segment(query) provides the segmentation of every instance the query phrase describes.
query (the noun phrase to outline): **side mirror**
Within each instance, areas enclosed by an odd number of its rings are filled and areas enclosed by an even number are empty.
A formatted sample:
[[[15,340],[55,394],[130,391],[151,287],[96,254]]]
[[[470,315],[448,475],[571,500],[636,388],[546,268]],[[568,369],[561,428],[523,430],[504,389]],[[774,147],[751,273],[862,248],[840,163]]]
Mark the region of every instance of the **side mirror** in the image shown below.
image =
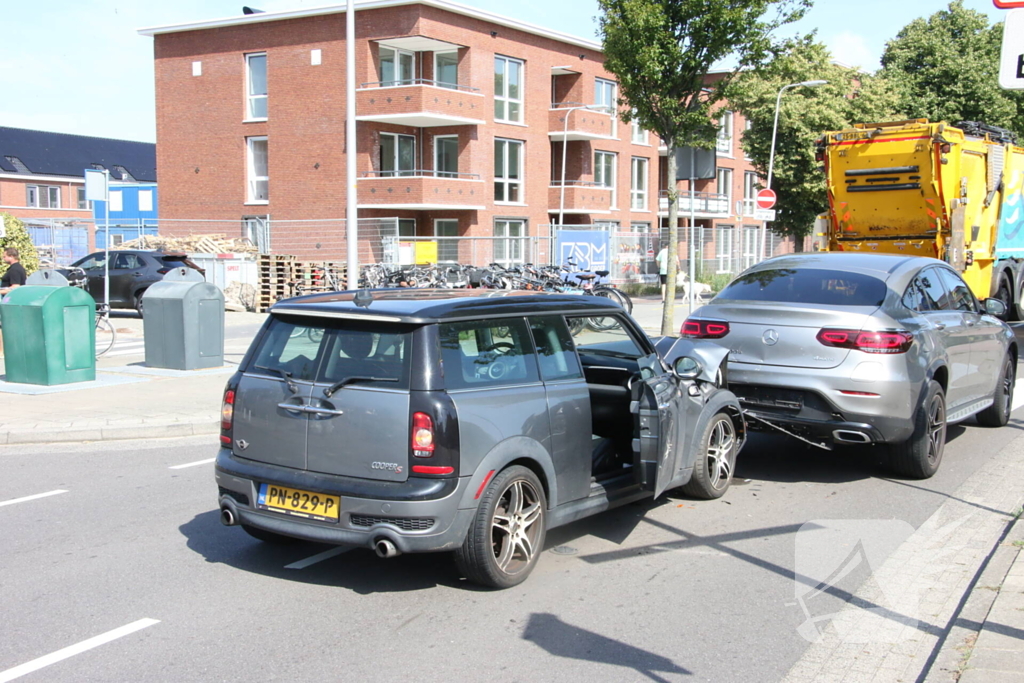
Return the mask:
[[[984,309],[987,314],[1002,318],[1007,314],[1007,307],[1004,301],[996,298],[986,298],[983,302]]]
[[[679,379],[692,380],[700,376],[703,371],[703,365],[696,359],[689,356],[681,356],[674,361],[672,368],[673,372]]]

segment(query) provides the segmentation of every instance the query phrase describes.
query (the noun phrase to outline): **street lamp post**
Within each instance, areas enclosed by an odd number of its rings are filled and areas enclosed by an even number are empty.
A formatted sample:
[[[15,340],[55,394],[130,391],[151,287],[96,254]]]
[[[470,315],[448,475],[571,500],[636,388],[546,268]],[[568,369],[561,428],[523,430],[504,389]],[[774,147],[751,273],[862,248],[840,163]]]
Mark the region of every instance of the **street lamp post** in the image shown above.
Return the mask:
[[[606,109],[604,105],[593,104],[591,105],[583,105],[571,107],[564,109],[565,114],[562,143],[563,141],[561,168],[560,202],[558,223],[559,227],[563,225],[566,166],[567,139],[569,115],[572,111],[579,110],[591,110]]]
[[[825,80],[810,80],[786,85],[781,88],[778,93],[774,116],[774,120],[767,177],[767,185],[766,189],[771,189],[773,176],[775,149],[782,93],[789,89],[799,87],[806,87],[815,88],[825,85],[829,82]],[[766,225],[767,221],[762,221],[762,236],[761,243],[762,261],[765,257],[766,247],[766,234],[767,230]]]

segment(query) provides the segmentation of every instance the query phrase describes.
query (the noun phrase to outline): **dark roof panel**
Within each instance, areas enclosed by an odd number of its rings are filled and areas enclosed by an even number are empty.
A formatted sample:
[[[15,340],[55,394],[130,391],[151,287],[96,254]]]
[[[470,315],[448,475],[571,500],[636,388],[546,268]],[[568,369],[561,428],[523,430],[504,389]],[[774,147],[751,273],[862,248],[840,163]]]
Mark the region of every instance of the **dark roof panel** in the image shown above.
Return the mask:
[[[6,172],[15,172],[15,167],[4,157],[11,156],[18,157],[33,174],[82,177],[84,169],[93,168],[95,163],[112,170],[115,165],[124,166],[137,181],[156,182],[155,144],[5,127],[0,127],[0,169]],[[112,180],[122,180],[115,171],[111,173]]]

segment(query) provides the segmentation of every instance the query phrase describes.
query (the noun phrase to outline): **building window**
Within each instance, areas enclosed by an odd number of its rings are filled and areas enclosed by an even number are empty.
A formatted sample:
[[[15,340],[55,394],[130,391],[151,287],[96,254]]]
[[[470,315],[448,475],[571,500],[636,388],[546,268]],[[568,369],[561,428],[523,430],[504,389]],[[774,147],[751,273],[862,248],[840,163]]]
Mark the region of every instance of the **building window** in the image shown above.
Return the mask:
[[[750,131],[752,127],[752,123],[750,119],[746,119],[744,122],[744,131]],[[747,151],[745,146],[741,144],[744,149],[744,159],[749,161],[752,160]]]
[[[380,173],[381,177],[406,176],[414,175],[415,167],[415,136],[386,133],[380,133]]]
[[[400,237],[415,237],[417,234],[415,219],[404,219],[400,218],[398,221],[398,233]]]
[[[123,212],[123,195],[122,191],[109,191],[109,212]]]
[[[758,248],[758,236],[759,230],[757,227],[745,226],[743,229],[743,242],[742,263],[744,269],[748,268],[757,262]]]
[[[458,83],[458,52],[439,52],[435,53],[434,72],[434,80],[436,85],[447,88],[456,88]]]
[[[91,208],[90,203],[86,198],[86,192],[84,187],[77,187],[76,189],[77,209],[87,209]]]
[[[742,213],[743,216],[753,216],[756,208],[756,196],[759,189],[759,184],[756,172],[744,172],[744,183]]]
[[[734,231],[733,226],[720,226],[718,229],[718,237],[716,245],[717,262],[719,273],[730,273],[732,268],[733,237]]]
[[[138,195],[139,212],[149,212],[153,211],[153,190],[139,190]]]
[[[379,51],[380,59],[380,87],[386,87],[413,84],[415,76],[415,62],[414,53],[381,46]]]
[[[495,139],[494,163],[495,169],[494,189],[496,202],[518,203],[522,201],[521,185],[523,180],[521,168],[523,145],[521,141]]]
[[[648,158],[633,157],[631,161],[631,208],[635,210],[647,210],[648,169]]]
[[[435,235],[438,239],[438,247],[437,258],[439,262],[457,262],[459,258],[458,225],[458,219],[436,219],[434,223],[435,231]]]
[[[248,163],[248,203],[267,203],[269,199],[268,154],[268,137],[247,137]]]
[[[718,208],[718,213],[730,214],[732,207],[732,169],[719,168],[717,171],[716,181],[719,195],[718,200],[721,204]]]
[[[595,104],[604,107],[607,112],[611,117],[612,124],[611,133],[612,137],[616,136],[617,124],[616,82],[598,78],[595,85]]]
[[[608,152],[603,152],[599,151],[595,153],[595,182],[598,186],[607,188],[611,190],[611,196],[610,207],[617,207],[616,196],[615,172],[616,166],[616,154]]]
[[[719,120],[719,127],[716,148],[718,153],[728,156],[732,156],[733,128],[733,112],[729,111],[723,111]]]
[[[60,208],[60,188],[56,186],[30,185],[26,187],[26,207],[51,208]]]
[[[647,131],[642,128],[637,120],[633,119],[631,123],[631,139],[632,143],[636,144],[647,145]]]
[[[523,239],[525,231],[525,220],[496,220],[494,227],[494,262],[505,266],[523,263]]]
[[[458,136],[434,136],[435,163],[435,170],[436,176],[441,177],[454,178],[458,176]]]
[[[494,70],[495,121],[522,123],[523,62],[512,58],[495,56]]]
[[[248,99],[248,119],[253,120],[267,118],[267,58],[265,53],[246,55]]]

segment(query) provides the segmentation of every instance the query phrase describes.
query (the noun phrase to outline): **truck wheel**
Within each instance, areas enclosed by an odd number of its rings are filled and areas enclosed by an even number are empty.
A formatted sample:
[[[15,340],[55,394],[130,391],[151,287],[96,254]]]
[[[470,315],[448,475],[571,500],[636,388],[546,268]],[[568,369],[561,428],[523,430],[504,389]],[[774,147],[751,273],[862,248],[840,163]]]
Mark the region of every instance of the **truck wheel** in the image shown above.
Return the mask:
[[[720,498],[729,487],[734,473],[738,443],[735,426],[730,416],[724,412],[719,412],[712,418],[698,443],[698,451],[690,481],[681,488],[684,493],[697,498],[708,500]]]
[[[513,466],[496,475],[482,496],[463,545],[455,553],[456,564],[469,581],[493,588],[508,588],[523,582],[533,569],[543,548],[546,532],[546,500],[543,488],[535,473],[523,466]]]
[[[989,407],[977,414],[977,420],[982,426],[1001,427],[1008,423],[1012,408],[1016,369],[1012,356],[1008,354],[1004,360],[1000,376],[993,398],[993,404]]]
[[[994,297],[1002,301],[1006,308],[1006,312],[1003,316],[999,316],[1002,320],[1007,321],[1014,320],[1016,311],[1008,279],[1004,276],[1000,277],[999,285]]]
[[[892,469],[899,474],[910,478],[923,479],[933,476],[938,469],[943,455],[946,438],[946,408],[943,390],[937,381],[931,380],[927,385],[925,398],[914,417],[914,432],[907,441],[890,445],[890,464]]]

